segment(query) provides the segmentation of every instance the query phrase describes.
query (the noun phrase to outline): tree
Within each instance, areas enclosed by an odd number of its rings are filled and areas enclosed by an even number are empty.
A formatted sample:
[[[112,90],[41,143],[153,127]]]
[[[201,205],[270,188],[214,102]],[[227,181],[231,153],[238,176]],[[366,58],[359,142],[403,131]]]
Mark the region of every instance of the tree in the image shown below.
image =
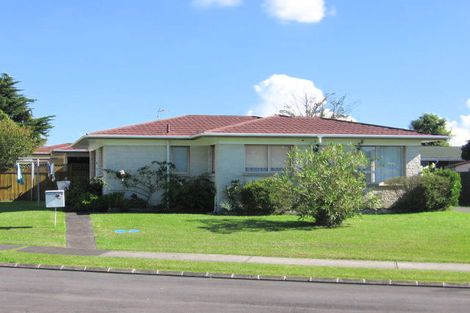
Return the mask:
[[[320,100],[315,97],[310,96],[306,94],[302,97],[298,98],[291,104],[286,104],[279,112],[280,114],[290,116],[321,117],[335,119],[349,119],[349,108],[345,104],[346,96],[336,97],[334,93],[327,94]]]
[[[328,145],[322,147],[315,152],[312,146],[310,149],[296,147],[289,152],[284,172],[273,177],[279,180],[278,186],[288,186],[279,190],[286,199],[290,197],[293,209],[301,218],[311,218],[317,225],[330,227],[340,225],[344,219],[355,214],[361,209],[366,207],[369,202],[364,192],[366,185],[365,175],[362,170],[368,164],[368,160],[363,153],[354,148],[346,149],[340,145]]]
[[[54,116],[46,116],[37,118],[33,117],[32,110],[30,106],[35,100],[26,97],[20,93],[21,90],[16,87],[19,81],[15,81],[12,77],[5,73],[0,76],[0,111],[4,113],[14,122],[22,126],[30,127],[31,131],[31,135],[38,145],[42,144],[47,136],[50,129],[53,127],[51,123]]]
[[[466,160],[470,160],[470,140],[468,140],[466,144],[462,146],[461,151],[462,149],[462,151],[461,155],[462,159]]]
[[[0,113],[0,171],[12,167],[18,158],[32,153],[36,146],[36,142],[32,137],[32,133],[30,129],[19,125],[14,122],[3,113]]]
[[[435,114],[429,113],[425,113],[417,119],[412,121],[410,125],[410,129],[412,129],[420,133],[427,134],[438,135],[449,136],[451,135],[451,131],[447,129],[447,123],[446,119],[442,118]],[[447,139],[442,141],[435,141],[424,143],[422,145],[435,146],[449,146]]]

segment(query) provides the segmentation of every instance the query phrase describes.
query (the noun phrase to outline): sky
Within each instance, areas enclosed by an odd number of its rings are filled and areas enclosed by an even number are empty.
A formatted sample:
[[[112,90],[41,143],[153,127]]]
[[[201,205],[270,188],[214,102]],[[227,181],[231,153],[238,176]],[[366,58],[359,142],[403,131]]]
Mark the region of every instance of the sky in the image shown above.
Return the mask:
[[[0,19],[3,31],[0,46],[0,70],[14,77],[25,95],[38,100],[32,105],[34,116],[55,115],[54,128],[50,133],[48,144],[72,142],[88,132],[186,114],[205,114],[268,115],[276,113],[283,106],[306,94],[316,98],[331,93],[346,97],[352,118],[361,122],[408,128],[410,121],[427,112],[437,114],[447,119],[454,135],[452,145],[462,145],[470,136],[470,0],[356,0],[126,0],[41,0],[0,0]]]

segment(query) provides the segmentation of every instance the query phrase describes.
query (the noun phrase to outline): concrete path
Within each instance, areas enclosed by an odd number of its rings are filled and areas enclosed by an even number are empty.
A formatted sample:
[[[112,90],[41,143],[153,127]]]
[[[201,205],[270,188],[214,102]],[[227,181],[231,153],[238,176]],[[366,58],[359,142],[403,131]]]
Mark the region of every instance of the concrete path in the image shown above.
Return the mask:
[[[66,215],[66,242],[68,248],[79,249],[96,249],[95,240],[90,218],[88,214],[78,214],[74,212],[68,212]]]
[[[470,207],[455,207],[454,210],[461,212],[468,213],[470,213]]]
[[[145,252],[122,251],[89,249],[75,249],[55,247],[26,247],[19,250],[24,252],[66,255],[87,256],[113,257],[126,258],[139,258],[161,260],[168,260],[210,262],[222,262],[263,264],[286,265],[318,266],[335,267],[360,268],[393,269],[416,270],[430,270],[447,271],[470,272],[470,264],[460,263],[436,263],[418,262],[386,261],[352,260],[311,259],[303,258],[294,258],[272,257],[233,255],[209,254],[175,253]]]
[[[9,313],[26,312],[44,313],[49,312],[103,313],[108,312],[172,312],[176,313],[199,312],[203,313],[218,312],[232,313],[249,312],[255,313],[312,312],[347,313],[360,312],[427,312],[469,312],[470,290],[462,289],[399,287],[360,285],[346,285],[269,281],[260,281],[153,276],[92,273],[63,271],[45,271],[29,269],[7,268],[0,268],[0,294],[1,304],[0,311]]]

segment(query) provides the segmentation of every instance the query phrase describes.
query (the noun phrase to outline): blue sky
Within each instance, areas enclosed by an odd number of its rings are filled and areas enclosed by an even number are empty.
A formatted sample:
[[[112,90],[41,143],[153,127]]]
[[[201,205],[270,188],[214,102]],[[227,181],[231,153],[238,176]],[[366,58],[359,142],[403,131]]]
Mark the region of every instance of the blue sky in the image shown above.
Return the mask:
[[[296,94],[308,92],[316,95],[333,92],[347,95],[347,102],[353,104],[351,114],[358,121],[408,128],[410,121],[425,112],[433,112],[448,119],[456,136],[454,144],[470,138],[470,1],[414,0],[355,1],[345,0],[203,0],[152,1],[90,0],[52,1],[1,0],[0,18],[3,28],[0,53],[0,72],[7,72],[21,82],[20,86],[27,96],[38,99],[34,106],[34,113],[39,116],[53,114],[57,116],[49,140],[49,144],[73,141],[87,132],[156,119],[158,107],[165,109],[161,118],[187,114],[270,114]]]

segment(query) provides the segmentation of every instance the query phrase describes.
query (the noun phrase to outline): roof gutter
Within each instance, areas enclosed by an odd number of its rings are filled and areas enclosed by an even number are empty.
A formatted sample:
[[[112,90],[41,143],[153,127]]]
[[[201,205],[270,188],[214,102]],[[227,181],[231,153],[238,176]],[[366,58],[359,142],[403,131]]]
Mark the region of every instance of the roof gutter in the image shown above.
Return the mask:
[[[170,140],[174,139],[185,140],[190,140],[202,137],[251,137],[274,138],[293,138],[297,137],[306,138],[316,138],[320,140],[323,140],[319,138],[358,138],[365,139],[363,138],[376,139],[414,139],[430,141],[435,140],[446,140],[450,138],[448,136],[432,135],[378,135],[356,134],[315,134],[295,133],[291,134],[279,133],[262,134],[258,133],[203,133],[190,136],[154,136],[132,135],[85,135],[81,137],[70,146],[74,147],[80,144],[83,140],[90,139],[151,139]]]

